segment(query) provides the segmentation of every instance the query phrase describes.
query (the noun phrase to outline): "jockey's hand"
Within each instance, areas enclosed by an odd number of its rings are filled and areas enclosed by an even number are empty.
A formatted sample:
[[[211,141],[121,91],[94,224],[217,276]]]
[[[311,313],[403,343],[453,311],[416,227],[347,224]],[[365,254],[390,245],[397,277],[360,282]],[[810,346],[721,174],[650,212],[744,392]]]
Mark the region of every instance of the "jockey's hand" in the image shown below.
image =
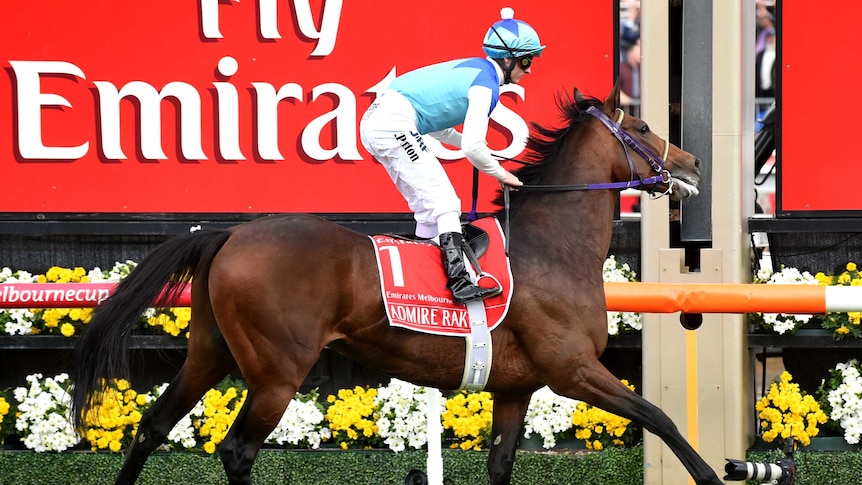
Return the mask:
[[[505,177],[501,181],[501,183],[507,185],[515,187],[524,185],[515,175],[507,171]]]

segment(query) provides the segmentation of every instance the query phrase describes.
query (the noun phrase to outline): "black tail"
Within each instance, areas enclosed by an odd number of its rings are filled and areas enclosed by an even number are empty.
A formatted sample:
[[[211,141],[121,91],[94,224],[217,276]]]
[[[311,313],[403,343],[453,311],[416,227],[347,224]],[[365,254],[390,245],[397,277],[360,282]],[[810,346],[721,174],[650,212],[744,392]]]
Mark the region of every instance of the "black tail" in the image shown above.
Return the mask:
[[[118,286],[116,290],[95,312],[76,347],[73,374],[72,411],[77,429],[83,432],[86,415],[90,408],[98,406],[102,400],[105,380],[115,378],[129,378],[128,349],[130,331],[148,307],[171,307],[193,276],[208,268],[216,254],[232,233],[225,229],[207,229],[173,238],[160,245],[144,258]]]

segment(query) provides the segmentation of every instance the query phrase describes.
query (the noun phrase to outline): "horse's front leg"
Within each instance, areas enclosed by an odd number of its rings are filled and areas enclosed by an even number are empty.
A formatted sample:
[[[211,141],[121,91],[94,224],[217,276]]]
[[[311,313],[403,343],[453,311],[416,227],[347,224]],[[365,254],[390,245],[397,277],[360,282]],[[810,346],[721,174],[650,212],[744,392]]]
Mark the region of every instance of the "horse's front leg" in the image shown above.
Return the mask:
[[[493,412],[493,417],[490,452],[487,464],[491,485],[507,485],[511,482],[511,478],[515,457],[515,451],[524,427],[524,421],[531,397],[531,393],[523,394],[508,394],[497,391],[494,395]]]
[[[722,484],[715,472],[691,446],[682,435],[675,424],[662,410],[628,388],[615,378],[597,359],[583,364],[577,369],[575,382],[564,378],[566,384],[562,387],[558,386],[559,381],[550,384],[552,389],[559,394],[582,400],[607,411],[632,420],[641,425],[647,430],[660,437],[679,459],[698,485],[718,485]]]

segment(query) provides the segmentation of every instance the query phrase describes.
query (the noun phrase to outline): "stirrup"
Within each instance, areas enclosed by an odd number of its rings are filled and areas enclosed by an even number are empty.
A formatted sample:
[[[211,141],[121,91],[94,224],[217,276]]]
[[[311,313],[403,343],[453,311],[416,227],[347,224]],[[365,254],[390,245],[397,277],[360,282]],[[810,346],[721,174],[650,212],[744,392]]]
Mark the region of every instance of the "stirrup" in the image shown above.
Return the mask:
[[[481,287],[475,284],[470,283],[469,280],[461,279],[462,285],[455,284],[451,289],[454,301],[459,304],[463,304],[469,301],[476,300],[481,300],[500,295],[503,289],[498,286],[489,288]]]

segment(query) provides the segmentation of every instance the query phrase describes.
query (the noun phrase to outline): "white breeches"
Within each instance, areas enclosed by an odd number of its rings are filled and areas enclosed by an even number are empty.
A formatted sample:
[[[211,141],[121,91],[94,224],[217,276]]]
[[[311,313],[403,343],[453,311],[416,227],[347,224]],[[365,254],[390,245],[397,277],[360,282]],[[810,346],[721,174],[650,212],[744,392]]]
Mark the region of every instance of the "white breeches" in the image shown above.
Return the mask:
[[[431,154],[418,132],[415,112],[409,101],[399,93],[387,90],[367,110],[360,124],[360,138],[363,145],[383,166],[412,211],[417,224],[416,235],[427,239],[445,232],[460,232],[460,211],[461,203],[447,174],[438,159]]]

